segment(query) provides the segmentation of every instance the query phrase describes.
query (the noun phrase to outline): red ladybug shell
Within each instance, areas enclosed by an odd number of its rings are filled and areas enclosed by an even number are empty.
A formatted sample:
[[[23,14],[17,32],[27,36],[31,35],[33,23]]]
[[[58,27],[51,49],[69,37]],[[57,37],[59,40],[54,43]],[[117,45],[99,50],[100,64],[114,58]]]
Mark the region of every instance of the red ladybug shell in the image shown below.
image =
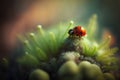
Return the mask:
[[[80,36],[81,28],[81,26],[76,26],[73,30],[73,31],[76,36]]]
[[[83,27],[79,26],[77,26],[73,29],[74,35],[79,36],[85,36],[86,35],[86,31]]]
[[[81,31],[81,36],[85,36],[86,35],[86,31],[82,26]]]

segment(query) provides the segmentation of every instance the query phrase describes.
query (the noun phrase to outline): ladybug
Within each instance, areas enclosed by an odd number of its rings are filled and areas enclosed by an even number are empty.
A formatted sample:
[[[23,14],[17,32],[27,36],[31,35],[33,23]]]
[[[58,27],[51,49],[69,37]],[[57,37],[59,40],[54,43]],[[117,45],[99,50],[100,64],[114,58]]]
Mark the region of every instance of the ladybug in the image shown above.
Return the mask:
[[[74,28],[69,30],[68,33],[69,35],[73,36],[77,36],[81,37],[86,35],[86,31],[83,27],[79,26],[75,26]]]

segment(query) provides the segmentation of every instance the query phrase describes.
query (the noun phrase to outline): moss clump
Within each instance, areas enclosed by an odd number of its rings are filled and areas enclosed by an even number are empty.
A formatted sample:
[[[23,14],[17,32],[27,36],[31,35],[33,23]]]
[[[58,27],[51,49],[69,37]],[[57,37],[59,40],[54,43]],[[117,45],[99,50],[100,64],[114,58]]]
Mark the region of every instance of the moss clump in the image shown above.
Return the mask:
[[[104,76],[104,73],[108,73],[111,75],[112,75],[111,71],[113,71],[117,70],[118,65],[117,64],[117,59],[114,55],[114,53],[116,53],[118,49],[119,48],[111,48],[110,45],[111,37],[109,36],[104,40],[98,41],[96,37],[97,32],[96,32],[98,27],[97,26],[97,22],[96,20],[97,16],[95,15],[91,18],[89,23],[88,26],[84,26],[87,32],[87,35],[84,37],[79,38],[78,36],[73,36],[75,35],[70,36],[67,33],[69,29],[74,27],[72,20],[69,24],[67,28],[66,23],[59,27],[55,27],[52,29],[47,30],[43,30],[41,25],[37,26],[37,32],[27,33],[26,36],[21,38],[21,39],[23,42],[25,53],[24,55],[18,58],[17,59],[17,64],[19,65],[19,69],[23,71],[24,72],[19,74],[21,74],[25,73],[24,75],[30,76],[29,80],[104,80],[113,79],[113,77],[110,77],[107,75]],[[106,76],[108,76],[108,77],[104,77]]]
[[[79,61],[80,57],[80,54],[77,52],[64,52],[66,53],[62,53],[60,57],[60,59],[64,59],[62,60],[67,61],[71,60],[77,63],[79,63],[80,59]]]
[[[49,80],[49,76],[48,73],[42,70],[38,69],[37,69],[32,72],[31,73],[29,77],[29,80]]]
[[[87,61],[82,61],[79,65],[80,75],[82,75],[82,80],[96,80],[99,76],[103,78],[102,74],[103,76],[103,74],[99,66],[98,66],[94,64],[92,64]]]
[[[76,75],[78,72],[78,68],[77,64],[73,61],[70,60],[70,61],[65,62],[60,68],[58,71],[59,76],[72,75]]]

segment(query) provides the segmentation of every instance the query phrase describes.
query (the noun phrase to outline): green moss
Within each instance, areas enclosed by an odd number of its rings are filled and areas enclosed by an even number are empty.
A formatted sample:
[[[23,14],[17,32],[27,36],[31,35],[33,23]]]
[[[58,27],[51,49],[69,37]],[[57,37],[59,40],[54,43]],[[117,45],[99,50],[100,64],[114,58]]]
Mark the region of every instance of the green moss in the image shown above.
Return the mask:
[[[80,76],[81,75],[82,75],[82,79],[85,80],[96,80],[99,76],[99,78],[102,77],[103,78],[102,74],[103,74],[99,66],[98,66],[94,64],[92,64],[87,61],[82,61],[79,65]],[[103,80],[105,80],[104,78]]]
[[[104,40],[98,41],[97,36],[96,38],[98,26],[97,23],[97,16],[95,15],[93,15],[89,22],[90,23],[86,26],[83,27],[87,30],[87,35],[84,37],[79,38],[78,36],[71,36],[68,34],[67,33],[69,29],[74,27],[72,21],[71,21],[68,26],[68,22],[66,26],[66,23],[61,26],[57,25],[54,27],[48,30],[43,30],[41,25],[38,25],[37,27],[37,31],[35,32],[29,33],[24,37],[22,37],[23,45],[24,43],[24,51],[29,53],[25,54],[17,60],[20,65],[20,66],[29,68],[29,67],[33,69],[34,68],[40,68],[41,70],[43,69],[48,73],[50,74],[51,79],[56,79],[56,77],[62,77],[59,79],[65,80],[69,79],[70,80],[78,80],[82,79],[93,80],[105,80],[107,79],[103,77],[103,73],[107,71],[108,72],[116,70],[118,68],[117,61],[118,61],[116,57],[113,55],[117,52],[118,48],[111,48],[110,45],[111,37],[109,36]],[[70,75],[74,75],[75,76],[70,76]]]
[[[29,80],[50,80],[49,77],[48,73],[42,70],[38,69],[37,69],[32,72],[31,73],[29,77]]]
[[[77,64],[73,61],[68,61],[62,65],[59,70],[58,73],[60,76],[69,75],[74,75],[78,73],[78,68]]]
[[[19,67],[23,68],[24,69],[30,69],[37,68],[40,64],[36,57],[35,57],[30,54],[26,52],[27,53],[23,56],[19,58],[18,58],[17,62],[19,63]]]
[[[74,80],[74,79],[78,73],[79,71],[78,72],[78,67],[76,63],[73,61],[68,61],[66,62],[62,65],[58,71],[58,75],[60,79],[61,80],[66,80],[64,79],[69,80]]]
[[[114,76],[112,74],[108,73],[104,73],[104,76],[106,80],[115,80]]]

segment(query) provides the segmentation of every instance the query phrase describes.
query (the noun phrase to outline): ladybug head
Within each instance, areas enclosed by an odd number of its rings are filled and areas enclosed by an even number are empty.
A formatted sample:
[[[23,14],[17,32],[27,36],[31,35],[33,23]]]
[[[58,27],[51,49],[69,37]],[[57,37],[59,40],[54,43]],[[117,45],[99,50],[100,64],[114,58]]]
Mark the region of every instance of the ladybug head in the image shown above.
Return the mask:
[[[70,29],[68,32],[69,35],[73,35],[74,33],[73,29]]]

